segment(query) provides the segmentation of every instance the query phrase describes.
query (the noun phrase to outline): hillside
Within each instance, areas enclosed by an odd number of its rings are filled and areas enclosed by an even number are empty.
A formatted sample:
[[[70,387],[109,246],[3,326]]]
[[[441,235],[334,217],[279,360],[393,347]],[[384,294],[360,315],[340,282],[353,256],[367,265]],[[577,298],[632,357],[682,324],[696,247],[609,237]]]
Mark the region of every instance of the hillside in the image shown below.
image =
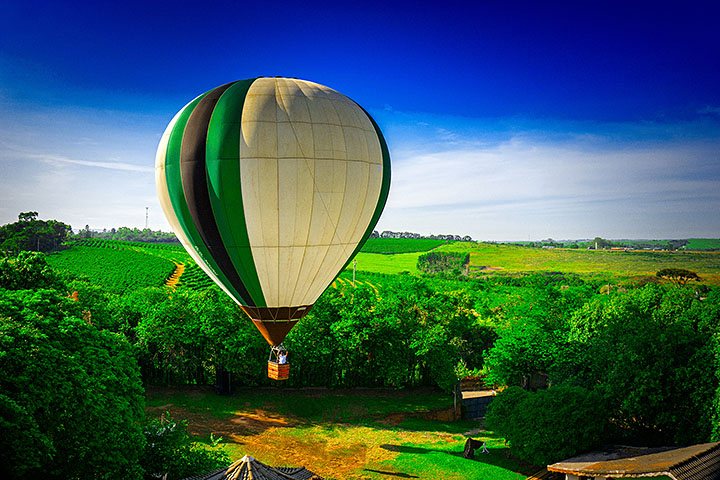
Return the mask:
[[[637,277],[651,277],[662,268],[683,268],[698,272],[702,283],[720,284],[720,252],[694,251],[616,251],[561,248],[543,249],[509,245],[467,242],[447,242],[422,239],[398,239],[384,238],[370,240],[354,259],[356,272],[366,272],[391,275],[403,272],[417,274],[418,257],[429,251],[469,254],[468,275],[473,276],[500,276],[539,272],[560,272],[592,277],[604,276],[627,280]],[[214,284],[180,246],[93,239],[69,242],[67,249],[48,255],[48,262],[58,269],[85,276],[116,291],[130,287],[159,286],[174,272],[177,264],[185,266],[177,284],[199,289],[206,288]],[[345,271],[351,275],[354,266],[351,261]],[[137,265],[142,265],[144,273],[138,273]],[[710,240],[703,245],[714,245]]]

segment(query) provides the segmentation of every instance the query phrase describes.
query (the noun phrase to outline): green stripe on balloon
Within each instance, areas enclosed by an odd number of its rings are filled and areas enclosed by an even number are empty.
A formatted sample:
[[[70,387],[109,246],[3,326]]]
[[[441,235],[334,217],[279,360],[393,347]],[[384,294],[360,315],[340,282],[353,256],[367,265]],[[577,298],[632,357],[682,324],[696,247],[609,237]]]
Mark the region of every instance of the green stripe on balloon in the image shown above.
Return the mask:
[[[180,225],[188,239],[195,248],[196,252],[205,263],[236,299],[241,299],[240,295],[231,285],[211,256],[197,230],[190,214],[183,189],[180,162],[180,155],[184,131],[189,118],[196,106],[207,94],[203,94],[186,106],[179,117],[170,134],[165,157],[165,170],[168,193],[174,211]]]
[[[240,176],[240,151],[242,111],[247,92],[255,79],[249,79],[236,82],[224,92],[215,106],[209,123],[206,148],[206,161],[208,190],[216,223],[226,250],[245,287],[252,298],[251,306],[267,306],[264,297],[253,258],[244,214]]]

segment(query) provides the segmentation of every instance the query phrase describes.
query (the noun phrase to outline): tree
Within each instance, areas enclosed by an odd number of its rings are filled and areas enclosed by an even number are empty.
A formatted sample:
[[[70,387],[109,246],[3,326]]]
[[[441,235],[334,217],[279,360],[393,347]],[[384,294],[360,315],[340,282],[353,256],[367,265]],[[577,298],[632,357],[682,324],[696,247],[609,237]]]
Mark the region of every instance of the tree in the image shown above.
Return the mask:
[[[4,251],[14,254],[21,250],[32,250],[46,252],[56,249],[67,237],[71,231],[71,226],[55,220],[43,221],[37,219],[38,212],[23,212],[18,215],[19,221],[14,223],[4,225],[0,227],[0,248]]]
[[[61,284],[59,277],[48,265],[43,254],[25,251],[19,253],[17,257],[0,258],[0,289],[18,290],[23,289],[60,288]]]
[[[690,281],[699,281],[700,279],[696,272],[684,269],[678,268],[665,268],[656,272],[656,276],[670,281],[676,285],[686,285]]]
[[[85,239],[89,239],[93,237],[93,233],[90,229],[89,225],[86,224],[84,228],[78,233],[79,238]]]
[[[602,249],[608,247],[612,247],[614,246],[613,242],[611,242],[600,237],[595,237],[592,243],[595,248],[595,245],[598,249]]]
[[[18,216],[19,221],[22,222],[36,221],[37,220],[38,212],[32,211],[30,212],[21,212]]]
[[[504,436],[510,443],[512,452],[517,456],[536,465],[547,465],[588,450],[594,446],[601,444],[605,440],[608,421],[608,416],[604,399],[596,392],[579,387],[567,387],[560,386],[532,393],[524,391],[518,387],[511,387],[501,392],[489,406],[486,418],[487,426]]]
[[[694,293],[683,289],[668,289],[650,284],[642,288],[611,296],[595,299],[576,312],[572,320],[570,336],[580,342],[586,358],[585,371],[573,378],[573,382],[599,391],[607,401],[616,425],[620,427],[623,435],[644,443],[667,444],[685,444],[709,440],[712,426],[713,402],[718,387],[717,364],[714,354],[718,309],[716,303],[696,300]]]
[[[148,378],[165,382],[206,384],[213,376],[217,368],[222,367],[244,376],[248,384],[256,384],[262,377],[264,357],[267,351],[262,338],[252,323],[233,301],[217,289],[199,291],[179,288],[168,295],[159,289],[148,289],[134,294],[120,303],[125,304],[122,314],[131,322],[138,322],[134,332],[136,344],[142,353],[141,361]],[[131,305],[139,298],[155,300],[139,310]]]
[[[194,444],[188,431],[186,422],[175,422],[168,414],[149,422],[143,428],[146,442],[146,447],[143,453],[141,461],[146,478],[176,480],[187,478],[200,472],[212,471],[230,465],[230,460],[225,450],[211,450]],[[214,439],[211,433],[211,440],[215,447],[220,439]]]
[[[143,415],[143,393],[138,368],[130,346],[122,337],[107,331],[99,330],[82,318],[78,306],[61,291],[41,290],[0,291],[0,367],[0,477],[5,478],[57,478],[140,479],[139,455],[144,443],[140,426]]]

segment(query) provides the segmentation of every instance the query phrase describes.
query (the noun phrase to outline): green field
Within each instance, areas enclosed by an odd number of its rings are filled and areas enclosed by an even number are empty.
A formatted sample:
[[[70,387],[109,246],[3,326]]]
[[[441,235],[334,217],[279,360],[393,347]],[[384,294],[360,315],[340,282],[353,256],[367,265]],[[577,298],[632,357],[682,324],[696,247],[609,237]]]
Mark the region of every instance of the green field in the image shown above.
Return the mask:
[[[370,238],[362,247],[361,252],[368,253],[391,254],[423,252],[427,252],[448,242],[444,240],[426,239],[383,238]]]
[[[689,241],[688,245],[685,248],[685,250],[720,250],[720,239],[688,239]]]
[[[573,273],[581,275],[606,275],[622,277],[653,275],[660,269],[673,267],[689,269],[697,272],[707,283],[720,283],[720,252],[621,251],[566,249],[545,249],[486,243],[455,242],[438,247],[437,251],[470,253],[469,273],[473,275],[517,274],[529,272],[556,272]],[[357,257],[359,271],[368,271],[380,273],[398,273],[402,271],[417,272],[416,265],[419,254],[379,255],[361,253]]]
[[[470,257],[468,274],[477,276],[519,274],[533,272],[559,272],[590,276],[602,275],[623,278],[654,275],[661,268],[682,268],[696,271],[705,283],[720,284],[720,252],[696,251],[616,251],[561,248],[547,249],[488,243],[427,241],[423,239],[371,239],[378,242],[373,248],[387,251],[407,251],[416,241],[425,248],[443,252],[469,253]],[[198,289],[206,288],[214,284],[182,248],[177,246],[106,240],[86,240],[69,244],[71,248],[49,255],[48,260],[52,266],[97,280],[114,291],[121,290],[134,282],[141,286],[161,285],[174,268],[171,262],[185,263],[185,270],[178,284]],[[388,254],[361,251],[356,257],[356,271],[389,274],[397,274],[401,272],[418,273],[417,262],[423,251],[418,250],[413,252]],[[708,239],[691,239],[698,248],[710,248],[720,240]],[[150,275],[136,273],[138,262],[147,263],[152,271]],[[344,276],[354,270],[352,261],[346,269]],[[162,281],[157,280],[164,275]]]
[[[58,270],[86,277],[95,283],[114,293],[121,293],[125,291],[148,286],[161,286],[174,270],[176,266],[171,261],[161,257],[147,254],[135,249],[101,248],[81,246],[77,246],[59,252],[47,255],[47,261],[49,265]]]
[[[507,458],[508,449],[501,438],[491,432],[482,430],[478,422],[437,420],[438,415],[452,415],[452,399],[450,395],[430,392],[367,391],[295,390],[280,388],[243,389],[230,397],[221,397],[204,390],[152,390],[147,394],[148,414],[159,415],[169,411],[173,418],[188,421],[190,432],[207,441],[211,434],[222,437],[221,445],[234,460],[250,455],[266,464],[303,466],[326,478],[350,479],[429,478],[456,480],[475,478],[494,480],[518,480],[526,478],[538,468]],[[477,453],[474,460],[464,459],[461,454],[468,436],[487,442],[489,454]]]
[[[470,264],[471,271],[482,272],[494,268],[513,273],[547,271],[554,271],[584,275],[605,274],[621,276],[652,275],[660,269],[673,267],[693,270],[704,276],[714,279],[720,274],[720,255],[713,252],[685,252],[621,251],[562,249],[542,249],[486,244],[478,244],[470,248],[459,244],[454,244],[447,247],[451,251],[468,251],[471,257]]]
[[[396,274],[405,271],[412,273],[417,273],[417,259],[424,252],[406,253],[391,255],[359,252],[354,259],[357,261],[356,268],[357,271],[368,271],[377,273],[392,274]],[[352,272],[353,266],[352,261],[345,270]]]

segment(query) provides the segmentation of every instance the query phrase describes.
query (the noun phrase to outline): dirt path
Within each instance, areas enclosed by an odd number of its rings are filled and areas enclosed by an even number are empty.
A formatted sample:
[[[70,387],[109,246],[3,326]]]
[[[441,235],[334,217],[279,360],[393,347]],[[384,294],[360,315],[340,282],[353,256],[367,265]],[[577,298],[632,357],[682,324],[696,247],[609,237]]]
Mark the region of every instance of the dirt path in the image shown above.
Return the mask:
[[[176,267],[174,271],[166,281],[164,286],[174,289],[179,282],[180,278],[184,272],[185,264],[173,261]]]
[[[446,433],[405,431],[396,427],[409,417],[443,418],[452,413],[446,409],[413,413],[393,413],[381,416],[371,415],[367,416],[387,428],[372,428],[359,425],[327,423],[317,424],[289,416],[283,416],[266,409],[252,408],[248,405],[222,418],[205,411],[168,404],[145,408],[149,416],[160,417],[168,413],[174,420],[187,420],[189,433],[207,440],[212,433],[214,438],[222,437],[222,443],[234,461],[247,453],[267,464],[279,466],[303,466],[326,478],[339,479],[357,479],[378,478],[369,473],[381,471],[393,475],[403,476],[403,472],[396,471],[386,463],[402,452],[399,446],[404,443],[443,442],[457,442],[454,436]]]
[[[391,459],[398,454],[368,442],[369,428],[346,426],[352,430],[328,434],[328,428],[302,423],[294,418],[281,416],[266,410],[258,409],[235,412],[225,419],[218,418],[208,413],[194,412],[185,408],[169,404],[156,407],[149,407],[145,410],[150,416],[159,417],[168,413],[174,420],[187,420],[189,433],[206,439],[212,434],[215,438],[222,437],[224,445],[233,460],[249,454],[268,464],[278,466],[304,466],[326,478],[347,479],[367,478],[356,474],[370,462],[378,462]],[[403,420],[394,414],[387,422],[393,424]]]

